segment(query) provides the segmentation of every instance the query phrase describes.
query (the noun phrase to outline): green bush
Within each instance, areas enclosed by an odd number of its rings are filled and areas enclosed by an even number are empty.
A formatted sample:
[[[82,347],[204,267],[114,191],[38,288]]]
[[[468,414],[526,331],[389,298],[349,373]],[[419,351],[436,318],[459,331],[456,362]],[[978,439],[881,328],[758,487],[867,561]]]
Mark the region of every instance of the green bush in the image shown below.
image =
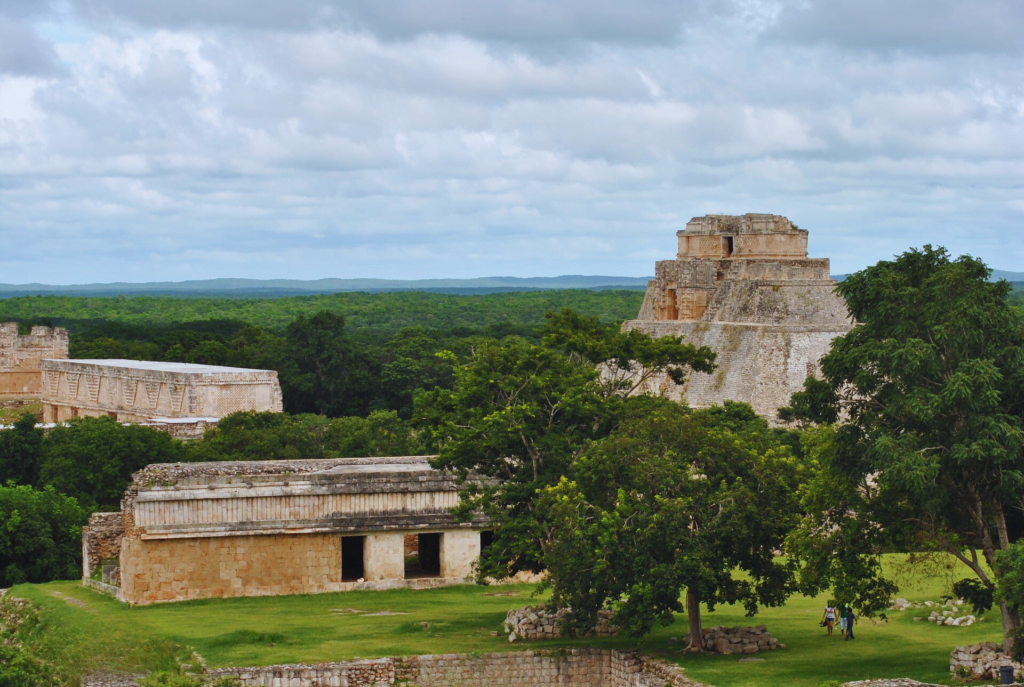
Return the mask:
[[[60,683],[46,664],[35,658],[25,649],[12,646],[0,645],[0,687],[60,687]]]

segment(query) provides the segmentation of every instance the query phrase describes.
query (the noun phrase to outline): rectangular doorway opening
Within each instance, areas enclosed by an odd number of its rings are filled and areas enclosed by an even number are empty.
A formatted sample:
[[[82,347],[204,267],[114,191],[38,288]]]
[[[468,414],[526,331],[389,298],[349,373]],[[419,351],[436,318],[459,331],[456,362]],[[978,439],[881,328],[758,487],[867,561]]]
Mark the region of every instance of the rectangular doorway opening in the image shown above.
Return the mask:
[[[342,582],[355,582],[364,578],[364,552],[365,536],[347,536],[341,538],[341,550]]]
[[[441,534],[437,533],[417,534],[417,547],[416,552],[405,556],[405,579],[431,578],[440,577],[440,554]]]
[[[480,549],[482,553],[484,551],[493,545],[494,539],[494,531],[485,530],[480,532]]]
[[[734,237],[730,236],[725,237],[726,246],[726,251],[725,253],[726,257],[730,257],[734,251]]]

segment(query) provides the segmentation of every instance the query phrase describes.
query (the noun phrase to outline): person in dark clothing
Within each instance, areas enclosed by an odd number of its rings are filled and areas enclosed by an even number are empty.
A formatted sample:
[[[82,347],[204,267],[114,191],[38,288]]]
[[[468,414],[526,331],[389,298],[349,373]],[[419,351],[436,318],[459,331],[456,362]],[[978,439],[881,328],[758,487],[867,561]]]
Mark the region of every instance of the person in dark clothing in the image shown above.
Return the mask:
[[[855,617],[852,606],[847,605],[845,611],[845,616],[846,634],[843,641],[855,639],[853,632],[853,626],[855,621]]]

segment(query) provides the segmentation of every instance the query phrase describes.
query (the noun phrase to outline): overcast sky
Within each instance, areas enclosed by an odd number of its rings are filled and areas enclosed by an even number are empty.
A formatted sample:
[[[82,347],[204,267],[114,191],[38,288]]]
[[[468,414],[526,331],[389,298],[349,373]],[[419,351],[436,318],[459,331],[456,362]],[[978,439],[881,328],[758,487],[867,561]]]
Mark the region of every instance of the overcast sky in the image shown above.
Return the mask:
[[[994,268],[1024,271],[1024,3],[1019,0],[696,0],[65,0],[0,0],[0,283],[70,283],[236,277],[252,278],[550,276],[565,274],[649,275],[655,261],[675,255],[675,232],[693,215],[756,212],[783,214],[810,231],[811,255],[832,258],[833,273],[848,272],[926,242],[982,257]]]

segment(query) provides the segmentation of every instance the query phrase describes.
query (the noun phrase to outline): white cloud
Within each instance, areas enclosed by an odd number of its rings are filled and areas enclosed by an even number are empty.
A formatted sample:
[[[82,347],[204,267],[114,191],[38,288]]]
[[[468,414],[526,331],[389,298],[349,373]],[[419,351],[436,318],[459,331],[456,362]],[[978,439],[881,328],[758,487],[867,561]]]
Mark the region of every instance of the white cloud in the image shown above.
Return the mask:
[[[1024,269],[1019,186],[1024,175],[1024,78],[1020,48],[1021,13],[1007,3],[983,0],[975,16],[965,18],[957,2],[905,4],[703,0],[687,3],[437,1],[428,14],[420,3],[323,2],[166,2],[154,0],[71,0],[59,14],[13,4],[0,7],[0,31],[20,30],[16,61],[0,62],[0,241],[18,248],[0,255],[2,282],[243,277],[551,275],[561,273],[650,274],[654,259],[672,256],[674,233],[691,216],[712,212],[780,212],[812,230],[812,253],[833,258],[834,272],[848,271],[927,241],[985,257],[997,268]],[[941,42],[959,24],[965,36]]]

